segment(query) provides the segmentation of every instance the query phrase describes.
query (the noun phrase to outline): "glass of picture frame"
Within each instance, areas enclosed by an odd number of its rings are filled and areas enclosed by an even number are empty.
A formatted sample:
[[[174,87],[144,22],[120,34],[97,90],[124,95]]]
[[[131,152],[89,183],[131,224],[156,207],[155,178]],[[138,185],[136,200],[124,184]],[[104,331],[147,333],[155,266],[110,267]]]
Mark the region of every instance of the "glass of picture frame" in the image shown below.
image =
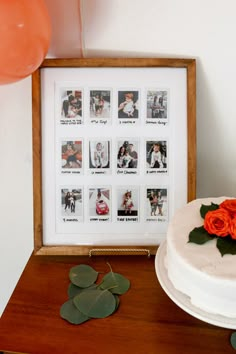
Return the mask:
[[[176,209],[195,198],[196,190],[196,64],[195,59],[132,58],[94,59],[45,59],[41,66],[32,74],[33,120],[33,172],[34,194],[34,253],[38,255],[73,255],[110,253],[115,254],[155,254],[157,247],[166,235],[168,224]]]

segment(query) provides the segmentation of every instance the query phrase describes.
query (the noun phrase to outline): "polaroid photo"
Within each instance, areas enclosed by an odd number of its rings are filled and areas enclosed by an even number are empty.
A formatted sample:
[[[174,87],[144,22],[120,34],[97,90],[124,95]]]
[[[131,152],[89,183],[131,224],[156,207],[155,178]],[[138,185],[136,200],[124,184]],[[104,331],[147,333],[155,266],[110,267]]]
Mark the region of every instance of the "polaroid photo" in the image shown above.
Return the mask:
[[[166,140],[151,139],[146,141],[145,146],[146,144],[146,174],[168,174],[168,145]]]
[[[61,187],[60,191],[61,197],[61,206],[60,204],[61,212],[61,220],[64,222],[83,222],[83,204],[84,206],[83,197],[83,189],[80,187],[65,187]]]
[[[116,193],[117,201],[117,221],[120,222],[138,222],[139,220],[139,187],[131,187],[127,186],[129,187],[117,187]]]
[[[117,141],[116,147],[117,163],[117,175],[124,174],[128,174],[137,175],[139,170],[139,139],[131,138],[119,138]]]
[[[63,125],[79,125],[83,123],[83,93],[82,89],[78,88],[62,88],[60,91],[60,96],[61,112],[60,123]]]
[[[111,124],[111,90],[101,89],[92,89],[94,90],[90,90],[90,105],[89,109],[90,115],[90,123],[96,125],[107,125]]]
[[[92,175],[102,175],[100,174],[106,175],[111,173],[111,141],[109,140],[102,140],[105,138],[99,139],[100,138],[94,139],[89,141],[89,173]]]
[[[146,221],[149,222],[158,222],[160,223],[169,221],[168,220],[168,188],[166,187],[157,187],[149,186],[151,187],[146,187],[145,191],[146,209]]]
[[[138,123],[140,112],[139,114],[140,109],[139,104],[140,106],[140,94],[139,90],[119,90],[118,93],[118,120],[119,124],[130,125],[134,125]]]
[[[77,138],[76,140],[66,139],[62,140],[61,143],[61,149],[60,153],[61,159],[61,173],[64,174],[82,174],[83,170],[83,142],[81,138]]]
[[[92,222],[98,222],[102,223],[111,221],[111,187],[99,186],[95,186],[97,187],[89,187],[88,193],[89,201],[88,206],[89,204],[89,221]]]
[[[168,90],[156,89],[149,89],[151,90],[147,90],[146,99],[146,124],[156,124],[162,126],[164,126],[168,124],[169,116],[168,108],[169,104],[169,97]]]

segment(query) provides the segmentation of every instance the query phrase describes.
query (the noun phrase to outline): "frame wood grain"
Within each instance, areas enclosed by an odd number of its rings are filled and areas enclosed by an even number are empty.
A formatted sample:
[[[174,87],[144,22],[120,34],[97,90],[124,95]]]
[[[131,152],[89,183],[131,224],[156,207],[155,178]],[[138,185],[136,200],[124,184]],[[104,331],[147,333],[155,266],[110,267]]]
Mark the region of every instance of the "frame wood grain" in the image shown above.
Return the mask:
[[[32,75],[32,103],[33,125],[33,187],[34,219],[34,253],[37,255],[80,255],[89,254],[93,248],[96,248],[96,254],[99,254],[99,247],[85,246],[66,246],[62,245],[54,246],[45,246],[43,243],[43,227],[42,212],[43,208],[42,193],[42,167],[41,163],[42,159],[41,132],[41,85],[40,72],[42,68],[69,68],[84,67],[88,68],[97,67],[112,67],[116,68],[121,67],[152,67],[185,68],[187,72],[187,145],[187,179],[188,183],[187,192],[187,199],[190,201],[196,198],[196,63],[195,59],[147,58],[98,58],[94,59],[45,59],[42,64]],[[145,252],[146,249],[152,254],[156,254],[157,246],[138,245],[140,246],[129,246],[125,248],[121,246],[115,247],[116,251],[115,254],[135,254]],[[101,246],[101,254],[106,254],[106,249],[110,250],[111,246]]]

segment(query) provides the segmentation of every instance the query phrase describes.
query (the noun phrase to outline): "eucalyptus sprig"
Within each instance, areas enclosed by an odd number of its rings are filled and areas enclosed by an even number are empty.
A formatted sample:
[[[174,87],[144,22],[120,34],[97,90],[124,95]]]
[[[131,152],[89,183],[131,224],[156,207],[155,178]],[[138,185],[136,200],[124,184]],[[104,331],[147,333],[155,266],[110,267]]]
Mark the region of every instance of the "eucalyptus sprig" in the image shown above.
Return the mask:
[[[96,283],[99,273],[89,265],[82,264],[71,268],[69,272],[69,278],[71,282],[68,288],[68,300],[60,307],[60,316],[64,319],[73,324],[80,324],[93,318],[104,318],[114,313],[118,308],[120,301],[119,296],[127,292],[130,287],[130,281],[122,275],[118,273],[114,273],[109,263],[107,263],[111,271],[104,275],[100,283]]]

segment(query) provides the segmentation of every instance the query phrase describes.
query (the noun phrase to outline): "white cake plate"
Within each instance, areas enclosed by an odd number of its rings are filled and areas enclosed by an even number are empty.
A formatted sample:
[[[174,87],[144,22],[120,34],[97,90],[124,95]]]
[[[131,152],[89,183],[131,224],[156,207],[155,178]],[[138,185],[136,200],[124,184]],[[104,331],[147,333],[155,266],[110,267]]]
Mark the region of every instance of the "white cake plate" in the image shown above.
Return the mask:
[[[190,298],[186,295],[175,289],[172,283],[168,278],[167,269],[165,265],[166,247],[166,241],[164,241],[158,249],[155,259],[155,268],[157,276],[161,286],[163,289],[173,302],[186,312],[196,318],[213,325],[225,328],[236,329],[236,318],[230,318],[219,315],[209,313],[202,310],[196,307],[191,303]]]

